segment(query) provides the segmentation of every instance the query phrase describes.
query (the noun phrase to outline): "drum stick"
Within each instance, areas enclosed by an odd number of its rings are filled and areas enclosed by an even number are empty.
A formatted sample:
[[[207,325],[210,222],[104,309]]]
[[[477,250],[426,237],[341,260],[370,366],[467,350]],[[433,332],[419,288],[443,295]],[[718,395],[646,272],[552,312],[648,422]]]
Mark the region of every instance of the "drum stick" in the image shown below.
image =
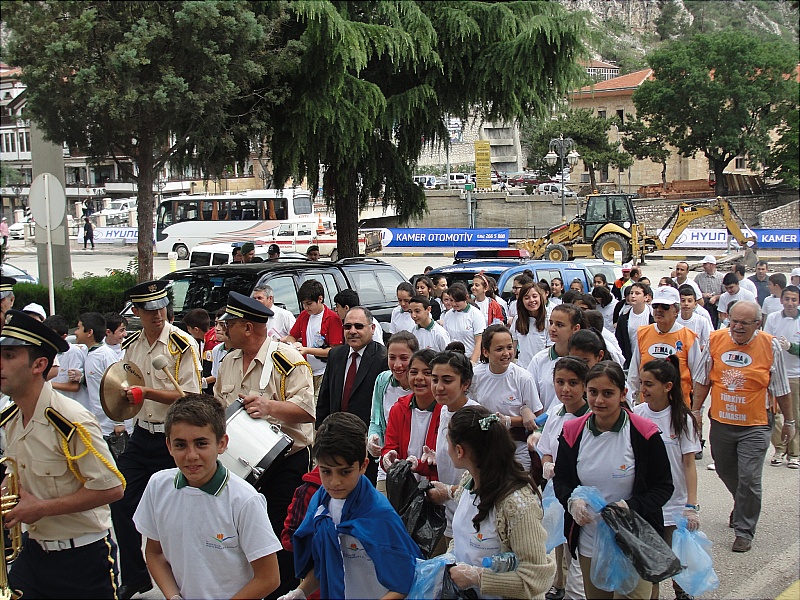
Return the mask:
[[[175,378],[169,370],[168,367],[168,361],[166,357],[162,355],[156,355],[152,361],[152,366],[157,369],[164,371],[164,372],[180,395],[182,398],[186,395]]]

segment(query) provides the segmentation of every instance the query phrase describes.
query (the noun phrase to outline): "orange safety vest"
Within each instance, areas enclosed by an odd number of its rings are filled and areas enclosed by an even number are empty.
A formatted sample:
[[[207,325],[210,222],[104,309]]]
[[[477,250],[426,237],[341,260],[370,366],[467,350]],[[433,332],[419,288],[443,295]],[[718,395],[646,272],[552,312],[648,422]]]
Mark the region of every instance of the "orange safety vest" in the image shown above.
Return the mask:
[[[648,362],[655,359],[665,359],[674,353],[678,356],[682,390],[684,401],[689,408],[691,408],[691,394],[693,386],[693,378],[688,365],[688,356],[689,350],[697,339],[697,333],[684,326],[677,331],[669,333],[660,333],[656,324],[650,324],[646,326],[640,326],[637,332],[640,361],[639,368],[641,373],[641,368]]]
[[[767,407],[767,397],[771,369],[774,357],[772,344],[773,336],[761,331],[747,344],[741,346],[732,340],[728,329],[711,332],[709,343],[712,366],[709,374],[711,382],[711,401],[710,416],[713,420],[730,425],[745,426],[768,425]]]

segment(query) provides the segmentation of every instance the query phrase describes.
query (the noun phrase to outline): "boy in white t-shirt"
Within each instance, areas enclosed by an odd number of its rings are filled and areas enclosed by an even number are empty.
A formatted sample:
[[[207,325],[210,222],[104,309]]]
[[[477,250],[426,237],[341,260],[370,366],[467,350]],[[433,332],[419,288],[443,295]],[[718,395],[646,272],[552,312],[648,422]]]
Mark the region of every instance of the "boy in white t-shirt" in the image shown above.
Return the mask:
[[[432,318],[429,300],[422,296],[413,296],[409,303],[409,313],[416,326],[412,332],[418,341],[420,349],[430,348],[437,352],[442,352],[451,340],[450,336],[445,329]]]
[[[53,388],[68,397],[78,402],[87,409],[91,411],[88,394],[85,385],[80,384],[83,378],[85,361],[87,356],[87,346],[77,343],[69,345],[68,351],[57,354],[57,368],[54,362],[54,370],[57,369],[57,374],[50,381]],[[64,339],[68,337],[69,324],[65,317],[58,315],[53,315],[44,319],[43,323]]]
[[[293,536],[293,543],[296,574],[302,581],[298,588],[286,594],[283,599],[305,599],[319,588],[322,598],[366,598],[403,597],[409,593],[414,576],[416,558],[421,557],[419,548],[407,533],[399,516],[386,498],[377,491],[364,474],[369,463],[366,444],[367,428],[361,419],[352,413],[337,412],[327,416],[317,431],[314,452],[322,485],[311,499],[304,519]]]
[[[764,299],[762,307],[762,317],[765,321],[769,314],[783,310],[780,298],[783,290],[787,285],[787,280],[785,275],[781,273],[776,273],[768,276],[768,287],[771,295]]]
[[[138,531],[147,538],[145,552],[148,570],[166,598],[262,598],[277,589],[280,579],[276,554],[282,547],[273,531],[267,515],[266,500],[252,486],[226,469],[216,458],[226,450],[228,439],[225,429],[225,409],[211,396],[189,393],[170,406],[165,423],[167,446],[178,467],[161,471],[151,477],[133,519]]]
[[[115,354],[120,361],[123,357],[125,352],[121,348],[121,342],[125,339],[127,332],[127,319],[123,316],[114,312],[110,312],[103,315],[106,322],[106,328],[105,343]]]
[[[692,330],[697,334],[701,350],[705,348],[708,344],[710,334],[713,330],[713,326],[710,318],[700,314],[697,310],[698,306],[695,291],[691,286],[685,285],[679,288],[680,298],[680,311],[676,320],[680,324]]]

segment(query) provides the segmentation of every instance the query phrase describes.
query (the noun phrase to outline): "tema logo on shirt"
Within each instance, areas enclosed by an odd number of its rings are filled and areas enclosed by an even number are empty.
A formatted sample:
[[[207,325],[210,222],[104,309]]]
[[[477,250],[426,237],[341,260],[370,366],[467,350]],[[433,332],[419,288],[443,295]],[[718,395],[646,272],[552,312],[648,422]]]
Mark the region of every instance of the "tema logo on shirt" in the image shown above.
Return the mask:
[[[674,348],[668,344],[662,343],[657,343],[649,346],[648,352],[652,357],[657,358],[666,358],[670,356],[676,352],[675,348]]]
[[[721,360],[726,366],[741,368],[749,366],[753,361],[751,357],[746,352],[738,351],[729,351],[722,354]]]

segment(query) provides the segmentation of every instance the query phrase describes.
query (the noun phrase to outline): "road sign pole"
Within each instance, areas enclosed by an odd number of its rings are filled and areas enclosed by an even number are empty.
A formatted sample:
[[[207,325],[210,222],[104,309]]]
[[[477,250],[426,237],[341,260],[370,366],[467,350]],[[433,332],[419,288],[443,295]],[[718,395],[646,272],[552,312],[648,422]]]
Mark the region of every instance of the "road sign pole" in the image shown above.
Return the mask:
[[[49,190],[49,173],[43,174],[44,182],[45,205],[46,215],[46,221],[45,225],[47,245],[47,274],[49,297],[50,315],[56,315],[54,292],[54,278],[53,265],[52,242],[52,229],[50,205]]]

